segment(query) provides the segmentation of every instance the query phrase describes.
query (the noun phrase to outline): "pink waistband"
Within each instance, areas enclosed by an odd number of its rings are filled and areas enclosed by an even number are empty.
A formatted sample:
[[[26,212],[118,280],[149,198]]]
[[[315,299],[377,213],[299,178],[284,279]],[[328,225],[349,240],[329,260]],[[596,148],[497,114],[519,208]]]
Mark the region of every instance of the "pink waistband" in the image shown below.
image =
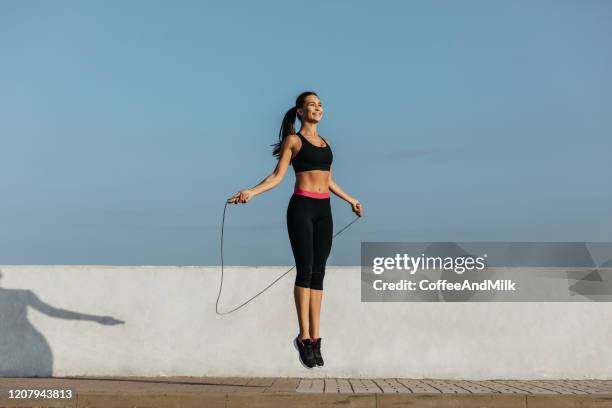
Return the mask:
[[[300,195],[313,198],[320,198],[318,199],[330,198],[330,196],[329,192],[323,193],[310,192],[296,187],[294,189],[294,194]]]

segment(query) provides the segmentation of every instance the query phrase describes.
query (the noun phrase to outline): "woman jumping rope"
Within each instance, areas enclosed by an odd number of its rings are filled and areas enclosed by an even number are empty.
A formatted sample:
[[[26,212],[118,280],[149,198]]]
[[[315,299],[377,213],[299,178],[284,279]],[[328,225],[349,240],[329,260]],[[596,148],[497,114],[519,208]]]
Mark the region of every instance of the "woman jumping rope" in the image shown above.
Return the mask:
[[[329,141],[317,133],[317,124],[321,121],[323,114],[323,106],[316,92],[304,92],[297,97],[295,106],[285,113],[279,134],[279,142],[274,145],[273,154],[279,160],[273,172],[257,185],[249,189],[241,190],[227,200],[233,203],[246,203],[255,196],[271,189],[280,184],[290,164],[293,166],[296,176],[294,192],[289,201],[286,215],[288,232],[296,267],[294,294],[300,332],[294,340],[301,361],[306,367],[323,366],[324,362],[321,353],[321,340],[319,329],[321,305],[326,262],[331,250],[332,242],[333,224],[329,191],[348,202],[356,214],[361,218],[363,209],[359,201],[344,192],[332,178],[331,166],[333,157]],[[301,123],[300,131],[295,132],[296,115]]]

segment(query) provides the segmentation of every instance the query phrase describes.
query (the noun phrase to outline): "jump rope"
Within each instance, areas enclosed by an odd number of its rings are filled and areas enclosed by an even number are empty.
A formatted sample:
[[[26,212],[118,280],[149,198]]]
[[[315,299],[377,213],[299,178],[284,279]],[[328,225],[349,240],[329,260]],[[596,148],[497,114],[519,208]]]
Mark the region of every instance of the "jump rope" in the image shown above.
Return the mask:
[[[228,204],[234,202],[230,200],[226,201],[223,212],[222,222],[221,229],[221,243],[220,247],[221,251],[221,281],[218,295],[216,303],[216,313],[219,315],[226,315],[232,313],[237,310],[241,308],[250,302],[268,289],[288,273],[295,268],[295,265],[288,270],[277,278],[265,288],[249,299],[243,303],[227,312],[219,312],[219,301],[221,294],[223,283],[224,271],[223,248],[224,226],[226,210]],[[358,216],[332,236],[332,240],[355,222],[361,217]]]

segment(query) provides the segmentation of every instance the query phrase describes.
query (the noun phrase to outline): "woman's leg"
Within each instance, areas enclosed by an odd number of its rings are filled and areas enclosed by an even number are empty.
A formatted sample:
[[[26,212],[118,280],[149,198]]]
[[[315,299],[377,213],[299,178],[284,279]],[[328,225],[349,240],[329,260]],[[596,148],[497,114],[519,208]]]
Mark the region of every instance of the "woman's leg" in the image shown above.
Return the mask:
[[[310,338],[309,315],[309,309],[310,297],[311,289],[302,287],[295,285],[294,288],[294,294],[300,332],[299,339],[302,340]]]
[[[289,237],[296,265],[296,276],[294,290],[295,302],[300,332],[300,340],[310,338],[309,329],[309,319],[310,287],[312,276],[313,252],[313,227],[310,202],[311,198],[304,197],[293,195],[290,201],[287,212],[287,224]]]
[[[327,259],[331,250],[333,235],[333,222],[329,200],[320,201],[319,216],[313,224],[314,253],[313,254],[313,267],[311,283],[310,303],[309,314],[310,319],[309,324],[310,339],[316,339],[320,337],[319,329],[320,325],[320,316],[323,292],[323,281],[325,273]]]
[[[309,319],[309,338],[316,339],[320,337],[319,329],[320,325],[320,316],[322,300],[323,290],[310,289]]]

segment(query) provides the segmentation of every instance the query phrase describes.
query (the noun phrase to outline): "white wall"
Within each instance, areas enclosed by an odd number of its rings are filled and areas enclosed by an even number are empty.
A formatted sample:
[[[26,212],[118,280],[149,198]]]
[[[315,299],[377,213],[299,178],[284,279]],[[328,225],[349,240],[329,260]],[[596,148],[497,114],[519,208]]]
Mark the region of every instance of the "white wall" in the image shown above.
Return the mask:
[[[326,367],[309,370],[301,367],[291,341],[298,331],[293,295],[294,269],[266,292],[235,313],[223,317],[215,314],[215,303],[220,280],[219,267],[0,266],[0,376],[85,375],[206,376],[392,377],[478,379],[594,378],[612,379],[612,303],[360,303],[360,267],[327,267],[320,329]],[[227,310],[252,296],[289,268],[275,267],[227,267],[220,310]],[[68,315],[66,311],[98,316],[110,316],[125,323],[112,325]]]

